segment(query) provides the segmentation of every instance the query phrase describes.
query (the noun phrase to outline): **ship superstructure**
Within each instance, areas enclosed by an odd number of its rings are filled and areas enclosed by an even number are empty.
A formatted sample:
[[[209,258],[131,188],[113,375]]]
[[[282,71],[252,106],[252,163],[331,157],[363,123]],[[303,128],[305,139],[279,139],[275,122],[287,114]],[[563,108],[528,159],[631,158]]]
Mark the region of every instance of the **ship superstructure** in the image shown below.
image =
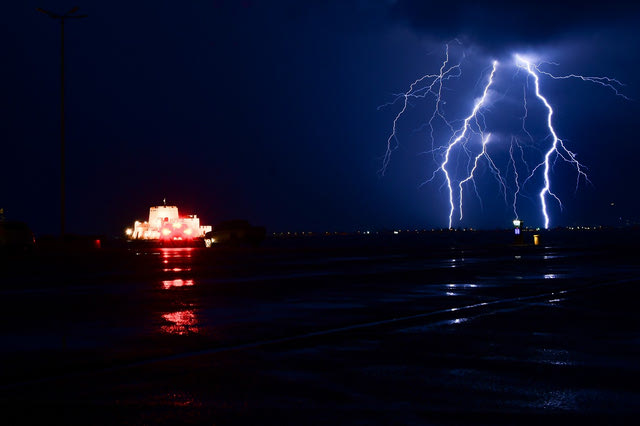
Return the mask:
[[[156,206],[150,207],[148,221],[143,222],[139,221],[135,221],[133,228],[129,228],[126,232],[129,237],[133,239],[146,240],[186,240],[203,237],[206,233],[212,231],[212,226],[208,225],[200,225],[200,219],[195,215],[188,215],[181,217],[177,206],[167,206],[166,204],[162,206]]]

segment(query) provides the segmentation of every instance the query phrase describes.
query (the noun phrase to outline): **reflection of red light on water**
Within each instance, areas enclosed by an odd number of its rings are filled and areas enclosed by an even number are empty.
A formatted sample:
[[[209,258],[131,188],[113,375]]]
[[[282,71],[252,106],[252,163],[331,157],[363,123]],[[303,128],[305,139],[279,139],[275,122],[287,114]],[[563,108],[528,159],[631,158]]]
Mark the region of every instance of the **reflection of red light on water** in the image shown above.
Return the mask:
[[[194,281],[190,279],[189,280],[175,279],[173,280],[165,280],[162,282],[164,290],[165,289],[169,289],[172,287],[192,286],[194,285]]]
[[[163,272],[186,272],[191,271],[191,268],[167,268],[163,269]],[[168,263],[168,261],[163,262],[166,263]]]
[[[194,249],[192,247],[184,248],[177,248],[173,247],[169,248],[160,248],[160,254],[163,264],[166,265],[163,269],[164,272],[178,272],[189,271],[192,269],[189,267],[192,255]]]
[[[163,319],[171,323],[171,324],[160,327],[162,331],[169,334],[176,334],[183,335],[189,333],[198,333],[197,320],[195,313],[191,309],[186,311],[181,311],[164,314],[162,316]]]
[[[192,258],[192,253],[194,249],[191,247],[170,247],[168,248],[161,248],[160,250],[162,258],[166,259],[173,258],[177,259],[184,258]]]

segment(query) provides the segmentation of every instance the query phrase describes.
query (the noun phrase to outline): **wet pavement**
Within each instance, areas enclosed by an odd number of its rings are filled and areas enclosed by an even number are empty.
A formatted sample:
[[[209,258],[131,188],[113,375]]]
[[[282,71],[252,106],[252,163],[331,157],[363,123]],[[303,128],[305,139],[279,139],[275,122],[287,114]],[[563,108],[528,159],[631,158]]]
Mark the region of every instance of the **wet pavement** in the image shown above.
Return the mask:
[[[406,240],[305,240],[269,241],[262,247],[229,249],[116,247],[81,253],[40,253],[31,257],[2,259],[0,298],[2,347],[0,351],[0,403],[9,425],[58,420],[80,424],[529,424],[574,422],[628,425],[640,412],[640,314],[638,307],[640,276],[635,233],[589,233],[570,235],[544,234],[542,246],[513,246],[509,233],[434,239],[429,234]]]

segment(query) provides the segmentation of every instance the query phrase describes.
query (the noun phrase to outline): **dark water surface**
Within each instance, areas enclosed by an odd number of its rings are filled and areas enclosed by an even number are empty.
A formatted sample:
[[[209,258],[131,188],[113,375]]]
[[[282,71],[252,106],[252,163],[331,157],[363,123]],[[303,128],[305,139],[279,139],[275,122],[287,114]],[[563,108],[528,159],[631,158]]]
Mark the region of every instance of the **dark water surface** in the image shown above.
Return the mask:
[[[44,252],[28,257],[6,257],[0,260],[0,301],[2,345],[0,351],[0,401],[7,424],[51,422],[101,424],[524,424],[580,422],[629,423],[640,413],[640,270],[637,231],[543,232],[541,245],[514,246],[509,233],[453,233],[404,237],[288,239],[267,241],[262,247],[233,249],[110,247],[88,252]]]

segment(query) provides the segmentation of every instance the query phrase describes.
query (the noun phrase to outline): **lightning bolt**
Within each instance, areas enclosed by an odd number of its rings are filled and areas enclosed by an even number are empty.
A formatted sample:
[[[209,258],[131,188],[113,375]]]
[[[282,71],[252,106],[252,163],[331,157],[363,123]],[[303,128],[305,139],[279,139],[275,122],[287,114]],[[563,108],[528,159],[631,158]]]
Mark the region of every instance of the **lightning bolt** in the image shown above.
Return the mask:
[[[397,126],[398,122],[407,110],[410,98],[424,98],[430,95],[435,96],[435,105],[433,113],[428,121],[433,149],[434,137],[434,132],[433,123],[436,118],[441,118],[448,127],[453,131],[451,124],[447,121],[441,109],[443,82],[451,78],[460,77],[460,63],[453,65],[449,65],[449,44],[445,45],[445,58],[441,66],[438,74],[426,74],[414,81],[406,92],[397,95],[394,101],[380,106],[378,109],[391,105],[401,99],[403,100],[401,110],[395,117],[393,121],[392,131],[387,140],[387,149],[383,161],[382,167],[378,172],[384,176],[393,152],[399,147],[399,142],[397,134]]]
[[[444,160],[438,169],[434,173],[441,171],[444,173],[449,194],[449,203],[450,207],[449,218],[449,228],[452,228],[452,221],[455,208],[454,203],[452,185],[452,180],[447,166],[449,162],[452,149],[462,141],[467,139],[471,121],[474,120],[477,126],[480,127],[478,120],[478,114],[481,108],[484,104],[488,96],[489,89],[493,83],[493,79],[499,62],[494,60],[492,69],[487,83],[484,88],[482,96],[476,101],[473,109],[470,115],[464,119],[462,127],[455,132],[450,139],[444,154]],[[483,152],[487,143],[483,141]]]
[[[516,188],[513,198],[513,205],[512,203],[515,219],[519,219],[517,208],[517,199],[520,192],[519,177],[517,165],[514,156],[513,152],[513,148],[514,144],[517,145],[521,152],[523,158],[523,151],[521,146],[520,146],[515,138],[512,139],[509,149],[509,153],[510,161],[514,171],[514,180]]]
[[[486,149],[488,143],[491,137],[491,133],[489,133],[482,139],[482,151],[475,157],[473,166],[467,177],[459,182],[459,202],[460,220],[463,216],[463,184],[470,181],[475,185],[475,181],[473,180],[475,171],[477,169],[478,163],[481,157],[485,156],[489,159]]]
[[[583,81],[595,83],[610,89],[618,96],[628,101],[632,100],[622,93],[620,91],[625,85],[618,80],[610,77],[586,76],[572,74],[557,76],[540,69],[540,65],[532,65],[538,73],[543,74],[553,79],[559,80],[570,79],[579,79]],[[556,66],[557,64],[549,62],[545,62]]]
[[[543,176],[544,184],[539,194],[541,205],[541,211],[544,218],[544,228],[548,229],[550,220],[548,215],[546,197],[548,195],[552,196],[562,208],[561,200],[551,190],[551,182],[549,177],[550,163],[552,155],[556,153],[555,160],[559,157],[570,163],[577,169],[578,175],[576,186],[578,185],[580,176],[584,176],[585,180],[589,181],[588,177],[583,170],[584,167],[577,160],[574,153],[568,150],[561,139],[557,135],[552,123],[553,109],[546,98],[540,93],[540,85],[538,73],[536,73],[537,69],[531,62],[516,54],[516,62],[519,67],[523,67],[533,79],[536,97],[541,100],[547,110],[547,126],[552,139],[551,145],[544,155],[544,160],[534,168],[530,177],[541,167],[543,167]]]
[[[525,85],[523,88],[523,102],[524,114],[522,118],[522,128],[524,133],[526,133],[530,140],[533,141],[534,139],[532,135],[529,132],[526,127],[526,121],[528,117],[528,113],[527,100],[526,91],[527,87]]]
[[[482,201],[475,181],[480,161],[484,158],[490,171],[499,184],[499,189],[508,205],[508,194],[513,194],[511,205],[514,215],[518,220],[518,200],[522,197],[531,200],[526,191],[527,185],[534,177],[541,174],[542,186],[537,193],[545,229],[549,227],[550,221],[548,206],[549,200],[555,200],[562,210],[562,202],[552,189],[551,172],[558,159],[567,162],[577,170],[575,187],[577,192],[581,179],[590,182],[586,172],[586,167],[579,162],[575,153],[569,150],[554,128],[554,109],[541,90],[541,78],[550,78],[556,80],[578,79],[603,86],[625,100],[631,100],[621,92],[624,84],[615,78],[586,76],[577,74],[555,75],[540,68],[544,64],[558,65],[550,62],[535,63],[516,53],[514,81],[521,70],[525,71],[525,82],[522,92],[522,102],[524,113],[520,118],[522,133],[528,137],[527,143],[512,135],[508,151],[509,159],[504,176],[488,151],[489,141],[495,141],[491,146],[500,146],[499,142],[506,139],[493,129],[489,131],[485,118],[489,101],[497,105],[506,96],[506,92],[499,96],[489,96],[499,91],[492,89],[499,63],[494,59],[488,77],[483,77],[476,84],[484,83],[481,96],[475,100],[471,112],[462,120],[449,121],[443,108],[445,81],[462,76],[461,62],[453,63],[450,58],[449,43],[445,47],[444,58],[437,73],[423,75],[414,81],[405,92],[396,95],[393,101],[378,108],[401,102],[402,107],[393,120],[392,130],[387,139],[387,148],[380,173],[384,176],[393,152],[399,147],[398,124],[410,105],[410,100],[434,97],[433,108],[422,128],[428,126],[433,158],[437,166],[429,179],[420,185],[431,183],[441,172],[445,180],[441,188],[446,188],[448,195],[448,227],[452,228],[456,204],[459,211],[459,220],[463,219],[464,189],[471,182],[482,207]],[[531,90],[531,81],[536,100],[542,104],[546,112],[544,131],[547,136],[538,141],[528,129],[529,105],[533,99],[528,99],[527,95]],[[446,143],[436,147],[436,121],[442,122],[444,126],[438,128],[438,132],[448,128]],[[528,149],[533,149],[538,160],[532,169],[527,162],[522,144]],[[471,141],[479,136],[482,148],[477,153],[477,148],[472,149]],[[466,157],[466,174],[461,177],[458,169]],[[513,167],[513,186],[505,180],[508,176]],[[457,204],[454,195],[454,185],[457,185]],[[519,159],[515,157],[515,148],[520,150]],[[526,173],[521,173],[520,167],[525,169]]]

